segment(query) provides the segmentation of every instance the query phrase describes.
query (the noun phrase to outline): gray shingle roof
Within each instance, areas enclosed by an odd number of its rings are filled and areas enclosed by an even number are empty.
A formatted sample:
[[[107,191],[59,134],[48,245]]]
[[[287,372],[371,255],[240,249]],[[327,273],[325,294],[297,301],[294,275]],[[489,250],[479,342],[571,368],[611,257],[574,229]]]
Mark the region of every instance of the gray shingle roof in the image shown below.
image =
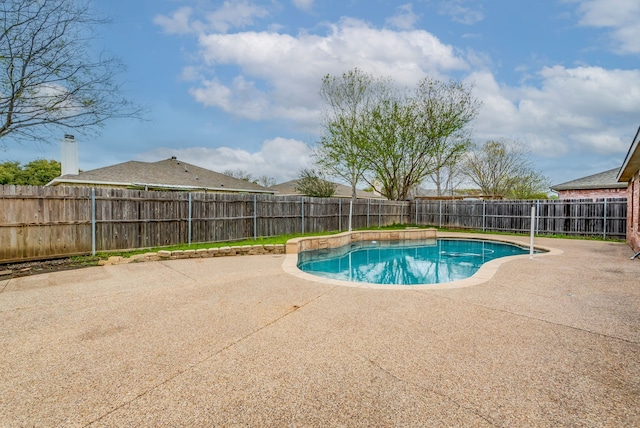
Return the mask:
[[[182,190],[197,189],[217,191],[224,191],[273,193],[273,191],[262,186],[190,164],[176,159],[172,158],[156,162],[147,162],[131,161],[93,170],[81,172],[77,175],[64,175],[53,180],[50,185],[66,184],[71,185],[102,185],[146,187],[153,189],[178,189]]]
[[[297,180],[293,180],[272,186],[269,189],[276,191],[278,195],[284,196],[285,195],[300,195],[300,193],[296,190]],[[350,186],[343,185],[335,182],[336,186],[336,192],[333,197],[347,198],[351,198],[352,190]],[[386,199],[386,198],[364,190],[356,190],[356,197],[360,199]]]
[[[615,168],[610,170],[596,174],[559,184],[551,186],[551,189],[556,191],[565,190],[601,189],[622,188],[627,188],[627,183],[621,183],[617,181],[618,172],[620,168]]]

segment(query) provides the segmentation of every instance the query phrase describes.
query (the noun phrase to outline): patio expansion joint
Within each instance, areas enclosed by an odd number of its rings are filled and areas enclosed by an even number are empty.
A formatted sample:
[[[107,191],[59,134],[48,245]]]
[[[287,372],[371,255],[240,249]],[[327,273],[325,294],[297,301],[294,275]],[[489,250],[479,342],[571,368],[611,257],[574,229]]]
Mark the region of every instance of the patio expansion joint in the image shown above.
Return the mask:
[[[429,388],[398,376],[374,360],[365,355],[358,353],[358,355],[378,370],[390,377],[396,381],[405,384],[410,385],[420,390],[432,393],[454,404],[459,408],[469,412],[477,416],[490,425],[495,427],[502,426],[492,421],[489,416],[485,415],[476,408],[464,404],[445,393],[432,388]]]
[[[500,312],[515,316],[537,321],[556,326],[566,328],[601,337],[626,343],[635,346],[639,346],[640,342],[621,337],[603,333],[562,323],[556,322],[550,320],[528,315],[511,311],[468,301],[445,296],[432,292],[435,290],[412,290],[413,292],[428,294],[432,296],[456,302],[460,302],[469,305],[497,312]]]
[[[278,317],[255,329],[243,336],[235,340],[220,348],[216,351],[196,361],[189,364],[184,368],[178,370],[174,373],[155,385],[141,392],[134,397],[120,404],[84,425],[85,428],[90,426],[122,408],[126,407],[140,398],[157,389],[188,372],[218,355],[238,345],[257,333],[279,322],[291,314],[316,301],[340,286],[334,286],[319,294],[308,301],[294,307]]]

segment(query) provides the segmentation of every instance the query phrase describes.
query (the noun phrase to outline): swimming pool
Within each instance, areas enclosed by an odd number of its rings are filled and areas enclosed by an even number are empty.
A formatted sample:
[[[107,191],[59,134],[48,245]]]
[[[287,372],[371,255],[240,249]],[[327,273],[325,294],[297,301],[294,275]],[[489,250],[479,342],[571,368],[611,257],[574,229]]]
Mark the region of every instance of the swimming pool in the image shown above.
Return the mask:
[[[529,254],[529,249],[513,244],[488,240],[466,239],[439,239],[380,241],[360,241],[334,248],[308,250],[298,253],[297,268],[304,272],[321,277],[345,281],[376,284],[411,285],[436,284],[452,282],[472,277],[486,262],[504,257]]]

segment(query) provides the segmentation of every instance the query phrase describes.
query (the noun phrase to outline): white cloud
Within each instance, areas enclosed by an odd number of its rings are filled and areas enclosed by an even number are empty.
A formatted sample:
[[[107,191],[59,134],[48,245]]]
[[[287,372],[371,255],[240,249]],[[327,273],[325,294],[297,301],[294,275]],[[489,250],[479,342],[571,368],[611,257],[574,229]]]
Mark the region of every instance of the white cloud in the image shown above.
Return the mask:
[[[295,7],[301,10],[307,11],[311,9],[314,3],[314,0],[294,0],[292,1]]]
[[[170,16],[160,15],[156,15],[153,20],[154,23],[162,28],[165,33],[172,34],[185,34],[192,33],[193,29],[190,21],[192,10],[190,7],[182,7],[173,12]]]
[[[471,25],[483,20],[484,18],[484,14],[480,7],[476,9],[464,6],[464,3],[469,0],[446,0],[440,4],[440,13],[442,14],[449,15],[453,21],[467,25]]]
[[[225,1],[220,9],[208,14],[206,18],[210,26],[207,27],[216,31],[225,32],[232,28],[241,28],[253,24],[255,18],[265,18],[269,13],[265,8],[250,4],[250,2],[241,0],[242,1]]]
[[[206,34],[199,38],[203,63],[211,71],[224,66],[236,66],[242,71],[229,82],[212,79],[203,80],[200,86],[192,88],[191,93],[202,104],[217,107],[234,114],[254,119],[282,118],[307,121],[316,119],[319,102],[318,91],[322,76],[328,74],[339,74],[350,68],[358,67],[368,72],[383,76],[392,76],[399,85],[410,85],[427,75],[440,76],[450,71],[467,69],[468,65],[463,58],[459,57],[452,47],[444,44],[428,32],[421,30],[397,32],[386,29],[377,29],[362,21],[354,19],[343,19],[339,23],[329,25],[327,34],[321,35],[302,33],[296,36],[271,32],[242,32],[231,34]]]
[[[185,69],[183,77],[193,82],[190,93],[198,103],[238,116],[255,120],[284,120],[298,132],[317,133],[320,102],[318,91],[322,76],[328,74],[337,75],[355,67],[379,76],[391,76],[401,86],[411,86],[425,76],[446,79],[457,73],[492,66],[492,59],[482,52],[456,50],[424,30],[395,31],[389,28],[377,28],[360,19],[344,18],[337,22],[325,24],[325,33],[284,34],[276,26],[267,31],[242,31],[228,34],[211,28],[198,34],[199,60]],[[569,154],[586,157],[596,152],[597,158],[623,157],[628,147],[628,136],[640,115],[640,70],[614,70],[590,66],[567,68],[560,65],[528,72],[527,84],[512,86],[499,83],[490,71],[475,71],[466,78],[475,83],[475,94],[484,104],[474,128],[477,139],[498,138],[516,139],[528,144],[536,155],[551,158]],[[265,161],[265,146],[257,153],[218,149],[214,157],[227,160],[221,169],[260,170],[259,175],[270,175],[256,166]],[[468,9],[463,1],[450,2],[447,13],[469,24],[483,19],[482,11]],[[623,19],[614,12],[600,21],[584,12],[584,25],[609,25]],[[388,24],[408,28],[413,22],[409,19]],[[405,4],[398,15],[414,13],[410,4]],[[603,4],[597,0],[585,1],[581,5]],[[174,28],[182,28],[179,18]]]
[[[301,169],[311,166],[311,149],[304,143],[293,139],[276,138],[264,141],[259,151],[252,153],[242,149],[223,147],[216,148],[198,147],[192,147],[179,149],[159,148],[141,154],[137,159],[143,161],[156,161],[174,156],[186,162],[221,173],[227,170],[242,170],[257,178],[261,176],[272,177],[279,183],[295,179]]]
[[[611,29],[610,35],[614,43],[613,51],[622,54],[635,54],[640,53],[640,28],[638,25],[638,17],[640,17],[640,2],[637,0],[617,0],[613,2],[610,0],[568,0],[578,4],[578,13],[580,16],[579,25],[600,28],[607,28]]]
[[[268,16],[269,12],[265,8],[252,4],[245,0],[238,1],[226,1],[215,11],[206,13],[202,11],[195,11],[189,7],[183,7],[178,9],[168,16],[162,15],[158,15],[154,17],[154,23],[162,28],[167,34],[177,34],[200,33],[209,31],[213,31],[225,33],[233,28],[243,28],[254,24],[256,18],[263,18]],[[195,18],[194,15],[202,16],[204,19]]]
[[[419,16],[413,12],[413,7],[411,3],[408,3],[403,5],[398,8],[398,13],[392,17],[387,19],[387,24],[393,27],[397,28],[401,30],[412,30],[419,19]]]
[[[571,153],[576,155],[588,153],[624,155],[630,142],[623,138],[630,133],[628,125],[640,115],[640,70],[608,70],[597,67],[566,68],[558,66],[540,70],[538,74],[540,81],[539,86],[508,87],[498,85],[493,75],[487,72],[473,73],[468,79],[475,82],[476,96],[484,102],[475,127],[477,137],[481,139],[496,138],[513,138],[529,144],[535,154],[547,157],[555,157]]]

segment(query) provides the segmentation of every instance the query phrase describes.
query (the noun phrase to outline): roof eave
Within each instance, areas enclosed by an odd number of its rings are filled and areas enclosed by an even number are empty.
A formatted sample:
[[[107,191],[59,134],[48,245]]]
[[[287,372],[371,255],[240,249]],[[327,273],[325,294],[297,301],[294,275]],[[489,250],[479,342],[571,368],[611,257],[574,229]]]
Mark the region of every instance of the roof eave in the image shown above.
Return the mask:
[[[175,185],[170,184],[148,183],[115,182],[107,181],[88,180],[72,179],[63,179],[55,178],[45,186],[65,183],[80,184],[97,185],[120,186],[125,186],[144,187],[168,189],[183,190],[198,190],[219,191],[245,193],[255,193],[274,194],[275,192],[271,190],[236,189],[234,188],[197,186]]]
[[[623,163],[617,178],[618,182],[630,182],[634,175],[640,168],[640,150],[638,150],[640,139],[640,127],[639,127]]]
[[[578,190],[586,190],[609,189],[625,189],[628,185],[625,183],[616,183],[616,184],[596,186],[597,185],[591,186],[585,186],[587,185],[579,186],[558,186],[550,187],[551,190],[555,191]]]

